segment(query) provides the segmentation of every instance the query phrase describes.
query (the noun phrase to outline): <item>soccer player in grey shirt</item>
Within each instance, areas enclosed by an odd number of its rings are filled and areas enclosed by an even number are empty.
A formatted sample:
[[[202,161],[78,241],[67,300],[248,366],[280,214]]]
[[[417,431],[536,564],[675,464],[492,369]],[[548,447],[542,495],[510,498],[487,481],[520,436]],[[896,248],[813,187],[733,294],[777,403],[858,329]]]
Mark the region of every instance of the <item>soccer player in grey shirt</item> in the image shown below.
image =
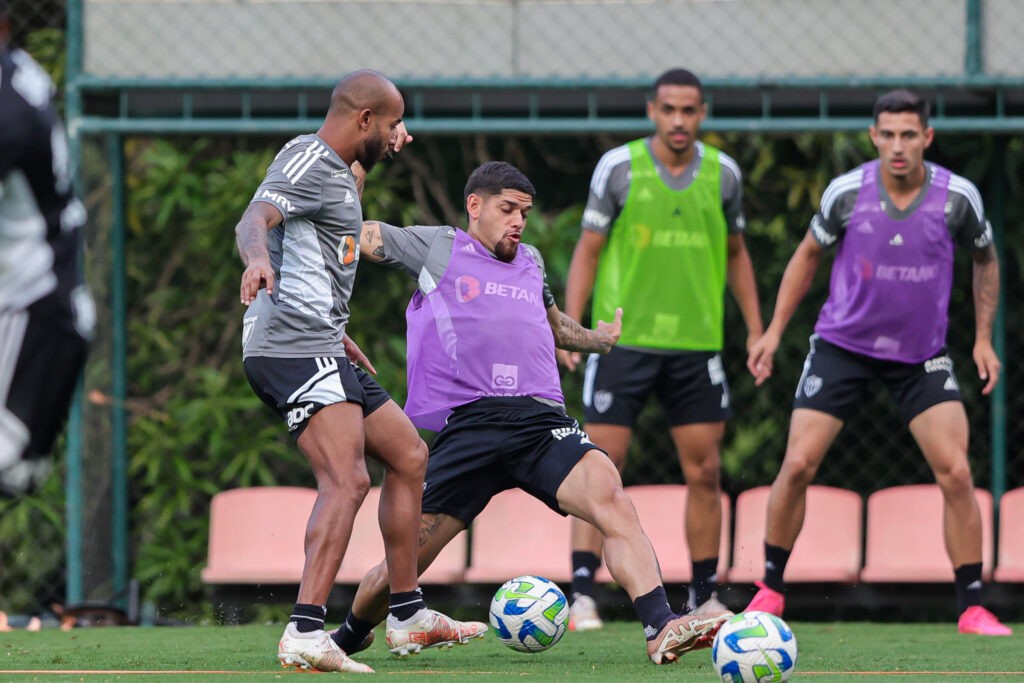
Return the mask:
[[[327,600],[350,538],[355,515],[371,486],[363,451],[379,459],[386,468],[379,517],[392,579],[392,595],[387,634],[389,648],[397,655],[481,636],[486,630],[484,623],[461,623],[426,608],[416,582],[420,506],[428,451],[410,421],[387,393],[349,358],[369,365],[345,333],[362,225],[360,188],[352,168],[358,163],[365,171],[410,140],[402,120],[405,104],[396,86],[378,71],[359,70],[343,78],[334,89],[327,117],[317,133],[297,137],[282,147],[236,228],[238,250],[246,266],[241,280],[240,301],[248,306],[243,323],[243,364],[254,392],[283,418],[316,477],[318,495],[305,532],[305,563],[295,607],[278,647],[281,665],[323,671],[373,672],[370,667],[352,660],[324,630]]]

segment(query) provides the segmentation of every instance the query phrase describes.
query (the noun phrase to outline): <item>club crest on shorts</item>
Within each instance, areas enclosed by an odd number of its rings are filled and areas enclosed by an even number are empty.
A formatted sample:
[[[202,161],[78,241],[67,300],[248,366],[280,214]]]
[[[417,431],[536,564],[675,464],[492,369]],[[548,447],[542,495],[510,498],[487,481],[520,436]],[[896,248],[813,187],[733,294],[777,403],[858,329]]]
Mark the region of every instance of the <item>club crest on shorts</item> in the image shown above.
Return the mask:
[[[612,405],[614,398],[612,392],[605,390],[599,390],[594,393],[593,398],[593,404],[598,413],[605,413]]]
[[[818,391],[823,387],[823,380],[819,376],[813,375],[809,375],[804,379],[803,386],[803,392],[806,397],[811,397],[818,393]]]

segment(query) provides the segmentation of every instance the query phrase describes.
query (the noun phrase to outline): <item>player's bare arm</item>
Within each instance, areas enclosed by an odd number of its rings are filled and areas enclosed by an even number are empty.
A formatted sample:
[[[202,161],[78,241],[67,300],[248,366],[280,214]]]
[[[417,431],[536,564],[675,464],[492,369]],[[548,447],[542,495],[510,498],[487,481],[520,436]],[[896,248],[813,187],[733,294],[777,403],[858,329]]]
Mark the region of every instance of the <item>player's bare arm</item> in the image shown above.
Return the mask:
[[[786,267],[779,289],[771,322],[763,335],[753,343],[748,351],[747,368],[755,378],[755,384],[759,386],[771,376],[773,368],[773,356],[778,347],[781,336],[810,286],[821,260],[824,250],[809,231],[797,248]]]
[[[602,234],[584,229],[575,247],[568,272],[565,303],[566,307],[565,313],[570,318],[577,321],[581,320],[585,306],[592,293],[601,251],[607,241],[607,237]],[[558,360],[571,371],[576,369],[581,359],[578,353],[570,353],[563,349],[557,353]]]
[[[754,272],[752,262],[742,234],[729,235],[728,242],[727,273],[728,285],[741,311],[748,333],[746,347],[748,351],[761,336],[764,330]]]
[[[986,395],[992,391],[998,381],[1001,364],[992,345],[992,329],[998,305],[999,289],[999,265],[994,245],[989,245],[986,249],[973,253],[973,291],[976,321],[976,338],[973,354],[980,378],[986,383],[981,393]]]
[[[614,320],[610,323],[603,321],[598,321],[596,330],[591,330],[584,327],[553,305],[547,309],[548,319],[553,331],[556,347],[567,350],[581,352],[608,353],[617,342],[621,335],[622,308],[616,309]]]
[[[274,274],[270,261],[267,245],[267,232],[281,222],[283,217],[277,208],[267,202],[257,201],[249,205],[236,226],[236,245],[240,256],[246,268],[242,276],[240,291],[240,302],[247,306],[253,302],[259,289],[265,286],[268,294],[273,294]]]
[[[381,261],[385,256],[382,233],[379,223],[375,221],[364,221],[362,227],[360,238],[360,254],[361,258],[367,258],[372,261],[377,262]]]

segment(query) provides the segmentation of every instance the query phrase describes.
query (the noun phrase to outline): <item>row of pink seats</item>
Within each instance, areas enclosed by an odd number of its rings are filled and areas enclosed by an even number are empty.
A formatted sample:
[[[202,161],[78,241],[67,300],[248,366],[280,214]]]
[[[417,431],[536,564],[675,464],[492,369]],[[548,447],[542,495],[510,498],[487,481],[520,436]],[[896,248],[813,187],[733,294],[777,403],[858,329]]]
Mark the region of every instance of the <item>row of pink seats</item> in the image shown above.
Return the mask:
[[[833,487],[811,486],[808,492],[806,521],[787,568],[787,582],[952,582],[953,574],[942,543],[942,496],[936,485],[910,485],[878,490],[867,498],[866,548],[864,544],[864,502],[858,493]],[[301,575],[303,530],[317,493],[311,489],[290,487],[261,487],[224,491],[213,497],[207,566],[201,574],[207,584],[297,583]],[[426,584],[501,582],[516,574],[537,574],[562,582],[569,581],[570,522],[524,492],[512,489],[496,496],[474,523],[470,542],[462,532],[442,553],[421,579]],[[654,545],[666,583],[685,583],[691,579],[690,557],[682,536],[687,487],[680,485],[628,486],[642,525]],[[731,534],[729,497],[722,495],[722,537],[719,572],[720,582],[748,583],[760,578],[763,565],[763,545],[768,486],[741,492],[735,506],[735,534]],[[1006,493],[1002,498],[998,564],[993,573],[993,500],[988,490],[975,490],[983,517],[983,573],[986,579],[1024,583],[1024,492],[1024,487]],[[359,512],[345,560],[337,578],[337,583],[356,583],[368,569],[383,559],[383,546],[376,515],[381,489],[373,488]],[[604,566],[596,575],[599,582],[612,581]]]
[[[317,495],[314,489],[298,487],[253,487],[222,491],[214,496],[211,507],[207,566],[200,575],[206,584],[296,584],[300,581],[304,558],[304,539],[305,527]],[[384,545],[377,520],[377,512],[381,489],[373,486],[356,516],[351,539],[336,583],[357,584],[365,573],[384,558]],[[466,566],[467,534],[462,531],[442,552],[421,579],[425,583],[443,584],[462,581]]]

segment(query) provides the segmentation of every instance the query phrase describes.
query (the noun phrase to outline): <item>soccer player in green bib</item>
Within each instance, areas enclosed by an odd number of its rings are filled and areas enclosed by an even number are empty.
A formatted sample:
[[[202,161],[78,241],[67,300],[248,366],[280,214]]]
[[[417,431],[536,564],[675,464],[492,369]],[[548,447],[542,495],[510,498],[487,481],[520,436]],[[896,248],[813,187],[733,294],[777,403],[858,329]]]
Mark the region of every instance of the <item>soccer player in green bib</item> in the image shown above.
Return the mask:
[[[728,283],[747,326],[747,347],[764,332],[753,268],[743,237],[741,174],[735,161],[721,151],[696,139],[706,111],[700,79],[688,70],[672,68],[657,79],[647,101],[647,114],[655,127],[654,134],[605,152],[594,171],[580,236],[569,268],[565,313],[581,321],[587,301],[593,296],[592,320],[607,319],[618,306],[624,310],[620,345],[606,356],[590,355],[586,364],[583,400],[587,429],[594,442],[602,445],[621,472],[637,417],[652,392],[658,397],[666,416],[688,490],[685,527],[693,569],[688,608],[699,613],[725,610],[716,595],[721,523],[719,450],[727,419],[731,414],[730,395],[722,364],[724,291]],[[600,563],[601,539],[595,528],[574,520],[571,629],[583,631],[602,627],[593,596],[593,576]],[[562,353],[561,360],[572,370],[580,360],[578,355]]]

